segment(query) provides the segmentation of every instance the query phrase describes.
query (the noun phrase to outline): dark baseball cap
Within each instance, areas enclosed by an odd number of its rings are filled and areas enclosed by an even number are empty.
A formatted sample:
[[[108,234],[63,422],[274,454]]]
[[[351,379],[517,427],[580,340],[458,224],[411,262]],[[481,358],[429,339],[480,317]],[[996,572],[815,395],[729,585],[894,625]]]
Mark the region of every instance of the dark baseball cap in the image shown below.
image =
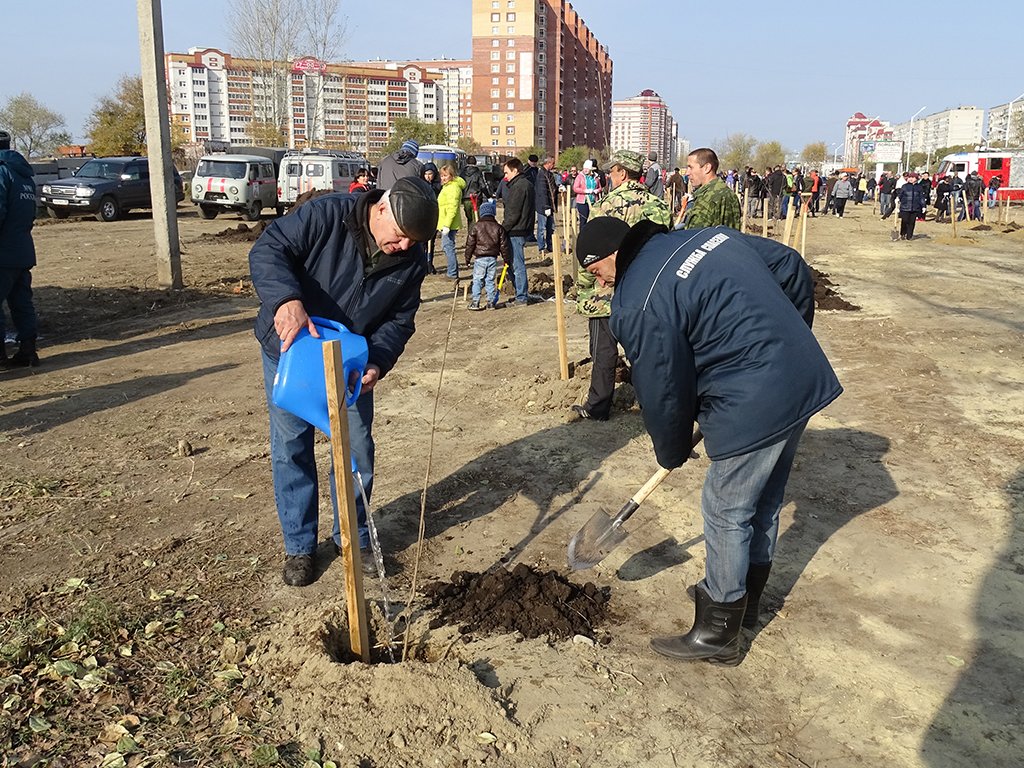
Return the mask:
[[[395,182],[389,192],[391,210],[397,224],[405,235],[416,242],[425,242],[431,240],[436,232],[438,220],[438,205],[436,196],[430,185],[422,179],[415,177],[403,177]]]
[[[10,149],[11,145],[11,137],[10,133],[6,131],[0,130],[0,150],[6,150]]]
[[[576,256],[581,266],[585,268],[607,257],[618,250],[630,228],[628,224],[620,219],[609,216],[602,216],[590,220],[581,228],[576,245]]]

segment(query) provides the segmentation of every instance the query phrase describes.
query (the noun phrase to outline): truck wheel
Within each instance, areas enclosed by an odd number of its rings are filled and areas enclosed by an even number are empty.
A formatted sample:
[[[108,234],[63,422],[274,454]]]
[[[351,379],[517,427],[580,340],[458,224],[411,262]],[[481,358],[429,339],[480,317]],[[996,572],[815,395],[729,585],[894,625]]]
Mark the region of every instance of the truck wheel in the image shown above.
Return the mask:
[[[47,208],[48,213],[51,218],[63,220],[68,218],[70,212],[66,209],[51,208]]]
[[[199,205],[199,214],[202,219],[211,220],[215,218],[218,214],[218,208],[214,206]]]
[[[243,212],[244,217],[249,221],[257,221],[260,219],[262,206],[260,201],[254,200],[247,206]]]
[[[117,220],[120,216],[120,209],[116,199],[110,196],[106,196],[101,199],[99,207],[96,213],[97,220],[101,222],[112,222]]]

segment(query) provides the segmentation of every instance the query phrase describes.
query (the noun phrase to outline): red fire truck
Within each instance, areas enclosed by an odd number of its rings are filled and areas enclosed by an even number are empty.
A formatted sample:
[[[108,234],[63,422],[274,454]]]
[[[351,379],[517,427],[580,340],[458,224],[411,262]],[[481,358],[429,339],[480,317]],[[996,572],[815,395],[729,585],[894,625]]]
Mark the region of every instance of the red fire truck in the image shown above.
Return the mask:
[[[964,152],[946,155],[939,163],[937,176],[956,174],[962,179],[976,169],[987,187],[991,179],[996,176],[1000,177],[1000,185],[996,199],[1024,200],[1024,149],[1005,150],[974,152]]]

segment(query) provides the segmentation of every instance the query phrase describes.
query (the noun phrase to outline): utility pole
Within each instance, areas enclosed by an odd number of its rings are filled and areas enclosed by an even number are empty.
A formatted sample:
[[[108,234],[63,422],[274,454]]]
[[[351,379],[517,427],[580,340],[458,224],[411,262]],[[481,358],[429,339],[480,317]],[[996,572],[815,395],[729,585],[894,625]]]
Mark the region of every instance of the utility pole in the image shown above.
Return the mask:
[[[183,285],[181,268],[179,235],[176,214],[176,193],[171,155],[167,89],[165,71],[161,2],[157,0],[137,0],[137,7],[148,158],[157,261],[158,284],[163,288],[181,289]]]

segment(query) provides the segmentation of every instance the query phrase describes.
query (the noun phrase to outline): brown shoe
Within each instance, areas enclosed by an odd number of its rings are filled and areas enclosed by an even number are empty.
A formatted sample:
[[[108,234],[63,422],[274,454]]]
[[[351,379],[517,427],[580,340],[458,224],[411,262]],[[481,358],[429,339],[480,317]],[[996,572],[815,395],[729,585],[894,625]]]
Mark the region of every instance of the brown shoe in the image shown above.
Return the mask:
[[[311,584],[314,579],[313,557],[309,553],[299,555],[286,555],[282,576],[284,583],[290,586],[302,587]]]

